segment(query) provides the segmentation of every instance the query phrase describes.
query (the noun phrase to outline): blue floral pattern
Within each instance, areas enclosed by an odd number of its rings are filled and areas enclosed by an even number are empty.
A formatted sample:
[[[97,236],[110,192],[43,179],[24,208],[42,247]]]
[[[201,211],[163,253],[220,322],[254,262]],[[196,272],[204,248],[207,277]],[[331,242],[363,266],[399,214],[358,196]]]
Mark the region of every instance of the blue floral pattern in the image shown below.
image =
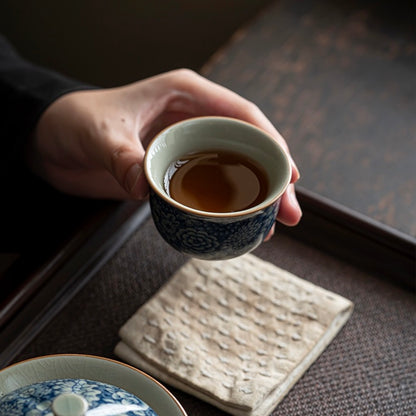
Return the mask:
[[[151,189],[150,200],[152,214],[156,227],[163,238],[174,248],[183,253],[206,260],[221,260],[238,256],[255,249],[264,239],[273,225],[278,210],[279,202],[275,203],[263,210],[244,218],[203,218],[188,212],[183,211],[169,204]]]
[[[103,415],[110,414],[120,416],[157,416],[154,410],[136,396],[118,387],[96,381],[81,379],[58,379],[34,384],[20,388],[0,398],[0,415],[9,416],[53,416],[52,407],[53,400],[61,394],[72,393],[83,397],[88,403],[88,407],[87,416],[90,410],[100,408]],[[118,411],[106,412],[105,407],[109,410],[117,407]]]

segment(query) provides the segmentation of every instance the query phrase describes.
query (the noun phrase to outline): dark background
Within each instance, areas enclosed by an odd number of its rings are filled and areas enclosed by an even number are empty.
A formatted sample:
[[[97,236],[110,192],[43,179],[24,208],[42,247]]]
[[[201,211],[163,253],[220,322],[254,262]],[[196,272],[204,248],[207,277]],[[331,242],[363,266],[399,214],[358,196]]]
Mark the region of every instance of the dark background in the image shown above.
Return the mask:
[[[47,0],[29,1],[1,0],[0,5],[0,30],[17,48],[29,60],[49,67],[82,81],[105,87],[120,85],[175,68],[186,66],[197,71],[217,49],[224,44],[236,30],[254,17],[271,0],[186,0],[166,1],[124,0],[120,1],[84,0],[61,1]]]

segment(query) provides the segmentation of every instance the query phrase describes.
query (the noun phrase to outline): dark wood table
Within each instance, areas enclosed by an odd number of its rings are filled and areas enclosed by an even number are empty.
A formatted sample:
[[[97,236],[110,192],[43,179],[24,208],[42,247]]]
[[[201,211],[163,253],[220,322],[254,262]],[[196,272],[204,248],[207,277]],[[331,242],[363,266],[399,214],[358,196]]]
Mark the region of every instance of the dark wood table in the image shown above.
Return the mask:
[[[299,185],[408,235],[416,237],[416,59],[415,2],[399,2],[393,7],[391,2],[308,0],[300,2],[280,0],[265,9],[255,20],[235,34],[231,41],[206,64],[202,71],[207,77],[240,93],[257,104],[274,123],[288,142],[302,175]]]

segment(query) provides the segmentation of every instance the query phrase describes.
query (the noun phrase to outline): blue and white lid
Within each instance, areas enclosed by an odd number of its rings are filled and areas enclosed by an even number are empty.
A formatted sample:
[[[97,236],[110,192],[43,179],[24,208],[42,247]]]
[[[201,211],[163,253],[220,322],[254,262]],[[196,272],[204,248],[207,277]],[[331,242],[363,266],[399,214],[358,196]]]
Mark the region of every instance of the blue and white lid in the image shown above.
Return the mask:
[[[22,387],[0,398],[0,416],[157,416],[154,410],[136,396],[118,387],[100,382],[86,379],[59,379],[36,383]]]

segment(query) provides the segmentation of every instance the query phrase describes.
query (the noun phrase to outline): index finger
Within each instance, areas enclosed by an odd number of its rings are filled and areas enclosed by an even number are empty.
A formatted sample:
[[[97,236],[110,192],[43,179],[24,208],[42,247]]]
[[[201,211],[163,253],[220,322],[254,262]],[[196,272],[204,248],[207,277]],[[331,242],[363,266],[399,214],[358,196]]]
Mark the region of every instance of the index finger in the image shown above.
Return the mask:
[[[170,102],[168,106],[171,111],[181,111],[195,116],[202,115],[219,115],[236,118],[250,123],[260,128],[268,133],[278,141],[286,151],[290,159],[292,167],[292,174],[291,183],[296,182],[300,176],[299,171],[291,156],[287,143],[278,131],[257,105],[234,92],[199,75],[192,71],[186,70],[180,70],[173,74],[175,76],[176,92],[174,97]]]

